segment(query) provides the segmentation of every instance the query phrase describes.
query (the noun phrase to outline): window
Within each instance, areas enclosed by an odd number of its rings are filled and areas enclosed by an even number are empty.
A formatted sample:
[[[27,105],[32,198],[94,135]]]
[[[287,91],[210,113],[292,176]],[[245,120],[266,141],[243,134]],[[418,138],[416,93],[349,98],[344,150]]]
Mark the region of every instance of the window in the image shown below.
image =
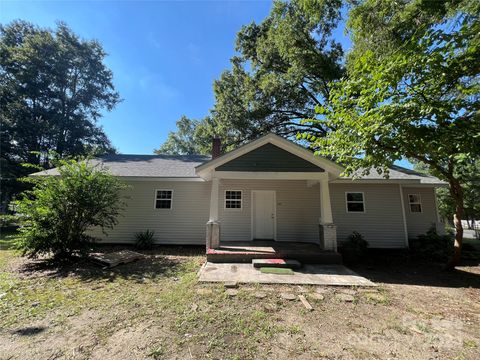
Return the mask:
[[[346,202],[347,212],[365,212],[364,200],[364,196],[363,192],[347,192],[346,195]]]
[[[227,190],[225,193],[225,208],[228,209],[241,209],[242,207],[242,191],[234,190]]]
[[[155,204],[155,208],[158,209],[171,209],[172,207],[172,195],[173,191],[171,190],[156,190]]]
[[[422,207],[420,194],[409,194],[408,196],[409,200],[410,212],[413,213],[421,213],[422,211]]]

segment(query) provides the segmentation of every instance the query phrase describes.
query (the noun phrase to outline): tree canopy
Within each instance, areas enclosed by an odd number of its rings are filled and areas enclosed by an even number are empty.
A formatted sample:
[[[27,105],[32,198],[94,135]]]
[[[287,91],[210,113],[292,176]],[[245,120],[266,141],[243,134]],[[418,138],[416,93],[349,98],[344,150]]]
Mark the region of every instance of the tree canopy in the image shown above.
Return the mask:
[[[467,221],[468,226],[472,226],[474,220],[477,220],[476,226],[480,218],[480,158],[473,158],[465,161],[463,164],[459,165],[455,171],[455,175],[459,180],[463,189],[464,201],[464,217],[463,219]],[[451,225],[455,211],[455,204],[451,196],[448,188],[441,187],[436,190],[438,207],[439,214]],[[428,166],[420,162],[414,162],[414,169],[420,172],[430,173]]]
[[[104,131],[96,122],[101,116],[102,112],[112,110],[120,100],[119,95],[114,89],[112,72],[103,63],[106,54],[97,40],[82,40],[63,23],[59,23],[55,30],[41,28],[24,21],[15,21],[6,25],[0,25],[0,96],[2,191],[2,197],[9,189],[13,192],[16,185],[15,179],[25,173],[18,164],[25,162],[49,167],[50,160],[49,153],[53,150],[60,156],[70,156],[91,153],[104,153],[114,151]]]
[[[186,116],[182,116],[176,123],[177,129],[175,132],[170,132],[166,140],[159,148],[154,150],[154,153],[159,154],[177,154],[181,155],[190,154],[208,154],[211,149],[211,142],[204,144],[202,142],[202,137],[199,135],[201,126],[205,124],[207,120],[202,121],[187,118]]]
[[[307,4],[302,1],[275,1],[268,17],[259,24],[253,23],[243,26],[237,35],[236,44],[237,55],[231,59],[232,68],[222,73],[219,79],[214,82],[215,103],[208,116],[201,120],[190,120],[188,134],[195,145],[187,148],[182,146],[178,151],[209,151],[211,138],[215,135],[222,137],[225,150],[244,142],[258,137],[268,132],[273,132],[286,137],[294,137],[298,131],[308,130],[319,135],[325,134],[326,130],[323,124],[301,123],[302,119],[312,117],[315,113],[315,107],[326,103],[329,97],[331,82],[340,79],[344,72],[343,65],[343,51],[340,44],[331,36],[341,17],[341,0],[319,0]],[[184,135],[187,119],[183,118],[178,122],[178,130],[172,133],[160,150],[177,151],[170,145]]]
[[[417,160],[427,165],[431,173],[448,182],[450,186],[450,194],[455,205],[456,227],[456,254],[452,266],[459,260],[463,230],[460,223],[463,213],[463,191],[457,169],[469,161],[480,157],[480,77],[480,4],[475,1],[445,1],[438,7],[439,2],[421,1],[400,3],[392,1],[364,0],[350,14],[349,26],[353,34],[354,48],[347,64],[347,75],[332,87],[329,105],[317,108],[320,117],[309,122],[323,124],[332,130],[324,137],[319,137],[313,132],[304,132],[303,138],[308,139],[323,155],[334,156],[351,172],[360,168],[385,170],[395,161],[405,157]],[[386,37],[379,41],[377,34],[387,33],[396,34],[391,42]],[[425,16],[436,13],[440,16]]]

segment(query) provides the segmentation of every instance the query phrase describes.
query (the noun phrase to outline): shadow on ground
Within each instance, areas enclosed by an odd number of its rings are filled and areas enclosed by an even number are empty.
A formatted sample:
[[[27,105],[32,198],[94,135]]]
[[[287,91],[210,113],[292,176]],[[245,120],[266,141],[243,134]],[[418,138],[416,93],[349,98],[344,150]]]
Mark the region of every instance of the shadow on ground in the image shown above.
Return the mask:
[[[376,283],[414,285],[440,287],[461,288],[480,288],[480,272],[479,261],[471,259],[463,260],[456,270],[450,271],[444,269],[444,263],[435,263],[413,258],[407,252],[401,251],[370,251],[367,257],[362,263],[350,264],[345,264],[351,269],[360,275]]]
[[[11,333],[15,335],[26,336],[31,336],[36,335],[45,331],[46,329],[46,327],[40,326],[34,326],[32,327],[26,327],[17,329],[12,331]]]
[[[198,269],[205,262],[205,248],[201,246],[158,246],[151,250],[138,252],[148,255],[146,259],[112,268],[104,268],[86,259],[76,257],[67,263],[59,264],[43,259],[22,261],[16,269],[20,276],[29,277],[62,277],[75,276],[86,282],[102,279],[113,281],[117,279],[127,279],[141,283],[146,278],[152,279],[166,277],[175,277],[186,265],[191,260],[198,262]],[[376,283],[415,285],[454,288],[471,288],[480,289],[480,272],[479,259],[464,259],[458,268],[454,271],[445,271],[443,263],[435,263],[413,258],[406,251],[370,251],[366,259],[359,263],[345,265],[358,274]],[[102,246],[96,248],[96,252],[109,252],[126,249],[134,250],[133,247],[123,246]]]
[[[86,282],[102,279],[106,280],[113,281],[119,278],[142,282],[146,277],[152,280],[158,277],[175,276],[175,273],[185,265],[186,260],[198,258],[199,268],[204,261],[205,248],[201,246],[158,246],[151,250],[137,251],[147,256],[147,258],[126,264],[122,264],[112,268],[106,268],[86,258],[75,257],[67,262],[58,263],[48,259],[43,259],[27,260],[21,263],[16,270],[22,277],[64,277],[75,276]],[[101,253],[105,253],[127,249],[132,250],[136,250],[132,247],[124,246],[99,246],[93,251]]]

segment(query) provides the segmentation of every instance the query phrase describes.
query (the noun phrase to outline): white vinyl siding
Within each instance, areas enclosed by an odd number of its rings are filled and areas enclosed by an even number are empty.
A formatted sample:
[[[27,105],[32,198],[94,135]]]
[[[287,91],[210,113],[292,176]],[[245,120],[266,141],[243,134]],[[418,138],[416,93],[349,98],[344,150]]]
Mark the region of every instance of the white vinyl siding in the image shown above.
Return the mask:
[[[405,247],[405,234],[403,222],[400,196],[398,184],[371,184],[330,184],[330,192],[332,208],[333,220],[337,228],[337,241],[340,245],[353,231],[357,231],[364,236],[371,248],[401,248]],[[346,211],[346,193],[363,193],[363,199],[366,212],[350,212]]]
[[[125,191],[127,207],[119,217],[119,223],[112,229],[107,229],[108,236],[103,235],[99,229],[92,230],[93,234],[101,238],[102,243],[134,243],[134,234],[148,229],[155,232],[155,242],[161,244],[193,244],[204,245],[206,224],[209,218],[209,211],[211,182],[167,181],[129,181],[130,188]],[[251,218],[252,214],[251,203],[252,190],[272,190],[276,192],[276,221],[278,241],[319,242],[320,201],[319,184],[300,180],[220,180],[219,199],[219,216],[221,241],[251,240],[252,230]],[[405,248],[405,237],[398,184],[330,184],[333,220],[337,228],[337,237],[340,244],[354,231],[360,232],[373,248]],[[436,220],[434,189],[430,187],[417,188],[403,187],[405,211],[409,238],[426,232]],[[365,213],[347,213],[345,192],[364,192]],[[153,203],[158,189],[172,190],[172,208],[167,210],[154,208]],[[242,211],[224,208],[226,190],[242,191]],[[422,202],[422,213],[410,213],[408,194],[419,194]]]
[[[416,188],[403,186],[403,190],[404,198],[408,201],[405,201],[405,211],[407,222],[408,234],[409,238],[414,238],[420,234],[426,233],[432,225],[436,225],[437,221],[437,217],[435,205],[434,191],[435,191],[433,187],[420,187]],[[419,195],[421,200],[421,212],[411,212],[409,195],[412,194]]]
[[[192,244],[205,245],[205,226],[209,218],[209,207],[211,182],[170,181],[166,182],[156,181],[129,181],[130,188],[125,191],[127,207],[118,218],[119,222],[113,229],[107,229],[108,236],[103,235],[97,228],[91,231],[105,243],[135,243],[134,234],[148,229],[155,232],[154,237],[157,244]],[[155,209],[153,205],[154,195],[158,189],[167,189],[173,191],[173,205],[171,209]]]
[[[220,193],[222,194],[227,190],[234,189],[242,191],[242,212],[232,211],[221,206],[219,211],[220,237],[222,241],[247,241],[252,239],[252,226],[251,219],[252,215],[251,202],[252,190],[271,190],[276,191],[276,213],[277,241],[319,242],[319,228],[320,204],[319,185],[307,186],[307,181],[275,180],[231,180],[221,179],[220,184]]]

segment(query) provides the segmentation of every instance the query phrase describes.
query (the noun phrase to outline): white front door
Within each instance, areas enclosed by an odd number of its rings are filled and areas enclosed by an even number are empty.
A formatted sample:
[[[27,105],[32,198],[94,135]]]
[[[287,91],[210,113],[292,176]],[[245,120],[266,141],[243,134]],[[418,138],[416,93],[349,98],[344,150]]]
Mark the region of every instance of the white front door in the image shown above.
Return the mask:
[[[275,191],[253,190],[252,193],[252,239],[275,239],[275,219],[276,215],[275,196]]]

